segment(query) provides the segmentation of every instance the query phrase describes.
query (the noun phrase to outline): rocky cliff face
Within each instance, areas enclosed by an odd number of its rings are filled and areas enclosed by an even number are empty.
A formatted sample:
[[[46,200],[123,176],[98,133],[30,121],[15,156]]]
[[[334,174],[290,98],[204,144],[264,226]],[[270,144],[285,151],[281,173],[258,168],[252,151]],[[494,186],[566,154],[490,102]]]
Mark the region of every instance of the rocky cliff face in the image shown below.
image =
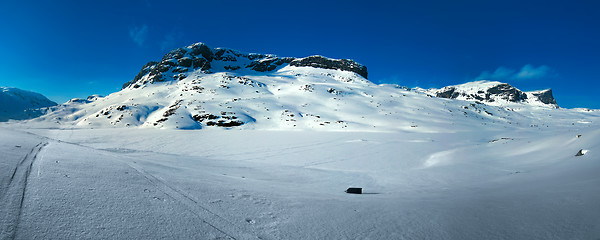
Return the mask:
[[[531,92],[531,94],[537,97],[539,101],[540,101],[545,104],[554,105],[558,106],[556,101],[553,96],[551,88],[546,90],[544,90],[535,92]]]
[[[348,59],[332,59],[321,56],[313,56],[302,58],[283,57],[267,54],[244,53],[229,49],[221,48],[210,48],[206,45],[202,43],[197,43],[186,47],[173,50],[165,55],[160,62],[151,61],[142,67],[141,71],[137,74],[133,80],[124,84],[123,88],[131,87],[136,88],[148,83],[161,82],[169,80],[181,80],[188,77],[189,73],[193,71],[199,70],[205,73],[220,72],[241,72],[248,70],[259,72],[269,72],[285,65],[300,67],[310,67],[326,69],[331,69],[354,72],[367,79],[367,67]]]
[[[366,78],[368,75],[366,66],[357,63],[351,60],[345,59],[338,60],[336,59],[331,59],[321,56],[312,56],[304,58],[296,59],[292,60],[289,66],[296,66],[300,67],[304,66],[311,67],[327,69],[333,69],[354,72]]]

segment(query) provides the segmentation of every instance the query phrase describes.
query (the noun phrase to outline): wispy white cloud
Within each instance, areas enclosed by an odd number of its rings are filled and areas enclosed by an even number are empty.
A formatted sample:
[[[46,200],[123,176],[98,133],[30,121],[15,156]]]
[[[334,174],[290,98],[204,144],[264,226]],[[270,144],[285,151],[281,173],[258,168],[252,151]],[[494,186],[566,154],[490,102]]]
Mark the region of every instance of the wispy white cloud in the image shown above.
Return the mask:
[[[164,39],[160,42],[160,47],[162,51],[168,51],[173,49],[179,47],[178,45],[182,38],[182,33],[174,30],[170,33],[165,35]]]
[[[515,70],[503,67],[499,67],[494,71],[493,72],[487,71],[482,72],[475,80],[505,80],[510,78],[514,75],[516,71]]]
[[[519,71],[501,66],[494,71],[484,71],[474,80],[494,80],[498,81],[515,80],[523,80],[538,79],[550,76],[552,71],[550,67],[543,65],[536,67],[530,64],[526,64]]]
[[[145,25],[139,26],[135,26],[137,27],[130,28],[129,33],[130,36],[133,41],[139,46],[143,46],[148,36],[148,26],[144,24]]]
[[[524,80],[527,79],[537,79],[545,77],[551,74],[551,70],[548,66],[544,65],[537,67],[537,68],[532,65],[528,64],[524,66],[523,66],[519,72],[515,75],[515,78]]]

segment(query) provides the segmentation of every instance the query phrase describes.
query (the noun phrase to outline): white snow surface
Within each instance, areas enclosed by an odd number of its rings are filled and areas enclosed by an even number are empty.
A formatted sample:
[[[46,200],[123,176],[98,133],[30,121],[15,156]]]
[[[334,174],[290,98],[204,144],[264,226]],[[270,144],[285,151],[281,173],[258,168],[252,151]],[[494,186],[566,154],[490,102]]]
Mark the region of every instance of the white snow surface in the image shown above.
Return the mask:
[[[63,129],[26,128],[27,125],[5,124],[0,130],[1,173],[2,181],[1,239],[221,239],[573,239],[597,239],[600,235],[600,192],[596,189],[600,182],[600,130],[596,116],[583,118],[591,123],[559,126],[548,121],[537,127],[490,128],[486,125],[453,126],[453,131],[404,131],[376,132],[354,131],[231,130],[211,129],[188,131],[149,128]],[[349,187],[362,187],[364,194],[348,194],[343,191]],[[589,150],[584,156],[574,156],[581,149]]]

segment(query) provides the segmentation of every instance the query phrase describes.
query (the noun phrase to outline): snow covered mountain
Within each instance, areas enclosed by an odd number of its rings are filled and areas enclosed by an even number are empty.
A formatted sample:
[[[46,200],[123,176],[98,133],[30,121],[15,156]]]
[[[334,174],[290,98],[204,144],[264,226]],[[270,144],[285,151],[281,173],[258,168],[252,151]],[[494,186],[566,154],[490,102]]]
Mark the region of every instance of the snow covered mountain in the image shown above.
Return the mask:
[[[437,97],[473,101],[478,101],[486,103],[487,105],[500,106],[512,103],[522,103],[539,106],[546,106],[558,108],[558,105],[552,94],[552,89],[541,90],[539,91],[524,92],[508,84],[495,81],[488,81],[482,80],[453,86],[449,86],[439,89],[430,89],[423,91],[434,95]]]
[[[540,127],[539,119],[549,115],[555,116],[546,123],[559,124],[571,124],[581,120],[582,110],[558,109],[550,90],[535,92],[523,92],[507,84],[483,81],[448,87],[438,90],[413,90],[396,85],[377,85],[367,80],[367,67],[350,60],[311,56],[303,58],[278,57],[274,55],[247,53],[221,48],[210,48],[204,44],[199,43],[177,49],[166,54],[160,62],[148,62],[134,79],[124,84],[122,90],[104,97],[92,96],[87,99],[75,99],[49,110],[47,114],[31,122],[69,127],[97,128],[116,127],[137,127],[183,129],[220,128],[259,129],[292,129],[372,131],[406,130],[423,132],[440,131],[457,131],[481,124],[497,128],[510,127],[514,125]]]
[[[35,110],[38,109],[57,105],[56,103],[50,100],[41,94],[16,88],[6,87],[0,87],[0,122],[8,121],[9,119],[20,120],[33,118],[41,115],[41,111]]]

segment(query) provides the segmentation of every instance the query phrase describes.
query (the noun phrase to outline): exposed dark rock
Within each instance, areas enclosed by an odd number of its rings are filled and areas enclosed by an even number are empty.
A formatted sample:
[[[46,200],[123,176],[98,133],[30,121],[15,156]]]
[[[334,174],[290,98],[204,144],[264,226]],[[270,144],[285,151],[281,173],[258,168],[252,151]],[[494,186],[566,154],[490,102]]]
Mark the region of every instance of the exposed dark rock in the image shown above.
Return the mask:
[[[553,96],[552,91],[551,89],[547,89],[549,90],[542,91],[538,93],[533,93],[533,95],[537,97],[540,101],[546,104],[550,104],[557,105],[557,103],[554,97]]]
[[[254,61],[247,66],[245,67],[256,71],[263,72],[272,71],[283,64],[292,62],[295,58],[280,58],[274,57],[276,58],[270,58],[257,61]]]
[[[339,95],[342,94],[342,91],[337,90],[333,88],[329,88],[327,91],[327,92],[335,95]]]
[[[215,115],[209,114],[197,114],[192,116],[193,119],[198,122],[202,122],[208,119],[209,120],[214,120],[220,118],[220,117]]]
[[[491,95],[500,96],[502,99],[507,100],[513,102],[519,102],[523,100],[527,99],[527,95],[521,91],[508,84],[504,83],[503,83],[496,86],[492,87],[487,90],[486,96],[486,100],[489,100]]]
[[[436,93],[436,97],[445,98],[455,99],[456,98],[459,96],[459,92],[457,92],[455,87],[444,87],[440,92]]]
[[[229,127],[240,126],[244,124],[243,122],[239,121],[230,121],[220,120],[216,122],[212,121],[210,121],[205,124],[208,126],[212,126],[225,127]]]
[[[174,69],[173,72],[174,73],[183,73],[188,71],[188,68],[187,68],[178,67]]]
[[[224,66],[224,69],[229,70],[237,70],[241,68],[240,66]]]
[[[159,63],[155,61],[150,61],[144,65],[139,73],[135,76],[133,80],[128,82],[123,85],[123,88],[125,88],[141,79],[144,75],[148,74],[155,65]]]
[[[193,63],[193,60],[192,59],[187,57],[183,57],[178,60],[179,65],[188,68],[186,67],[191,67]]]
[[[162,61],[173,59],[179,59],[184,57],[187,52],[187,50],[183,48],[178,48],[176,49],[175,49],[166,54],[162,59]]]
[[[173,115],[176,111],[178,109],[169,109],[163,113],[163,116],[166,117]]]
[[[290,65],[293,66],[301,67],[305,66],[318,68],[331,69],[341,70],[354,72],[367,79],[367,75],[368,75],[366,66],[359,64],[352,60],[347,59],[343,59],[339,60],[326,58],[322,56],[314,55],[316,56],[311,56],[294,60],[290,62]]]
[[[222,49],[218,48],[220,49],[215,49],[214,54],[214,60],[225,61],[237,61],[237,57],[239,57],[242,55],[241,54],[235,51],[228,49]]]
[[[304,85],[300,87],[300,91],[301,90],[309,92],[313,92],[314,91],[314,87],[311,85],[307,85],[309,84],[305,85]]]
[[[193,60],[193,68],[198,68],[202,70],[203,71],[205,71],[211,68],[210,62],[207,60],[203,58],[196,58],[194,59]]]
[[[177,66],[177,64],[171,61],[161,61],[160,63],[156,65],[156,67],[152,69],[150,73],[162,73],[166,72],[172,68],[172,67]]]
[[[255,60],[261,58],[266,58],[267,56],[263,54],[251,53],[249,54],[247,55],[249,56],[247,56],[249,60]]]
[[[192,51],[191,49],[190,55],[195,56],[202,56],[205,60],[210,61],[214,60],[213,59],[213,53],[209,47],[202,43],[196,43],[191,46]]]
[[[240,126],[244,124],[243,122],[235,120],[236,121],[227,121],[221,120],[217,122],[216,125],[222,127],[229,127]]]

